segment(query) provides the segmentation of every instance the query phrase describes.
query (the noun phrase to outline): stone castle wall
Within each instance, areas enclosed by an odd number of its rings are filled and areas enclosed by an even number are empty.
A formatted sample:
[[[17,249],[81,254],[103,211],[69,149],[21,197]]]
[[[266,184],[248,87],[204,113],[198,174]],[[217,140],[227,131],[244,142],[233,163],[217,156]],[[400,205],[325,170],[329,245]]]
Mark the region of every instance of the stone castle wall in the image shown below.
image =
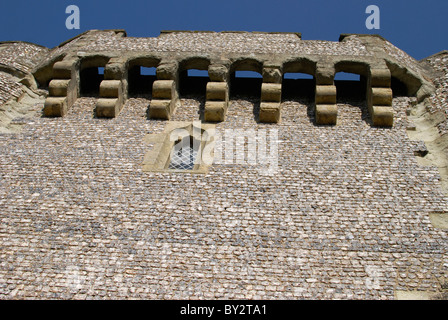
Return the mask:
[[[431,216],[446,215],[447,198],[441,187],[439,170],[434,166],[422,166],[416,156],[424,154],[425,144],[409,139],[411,108],[441,87],[424,79],[425,70],[420,64],[397,49],[393,56],[384,52],[382,46],[392,47],[381,38],[346,35],[338,42],[304,41],[296,34],[166,32],[157,38],[140,39],[124,37],[123,31],[92,31],[45,53],[30,69],[38,87],[48,86],[49,97],[39,103],[40,113],[14,120],[23,124],[20,133],[0,135],[0,208],[0,298],[112,299],[117,298],[174,299],[394,299],[401,291],[442,292],[448,281],[447,230],[434,226]],[[237,130],[276,133],[278,137],[267,148],[278,146],[277,171],[269,173],[260,163],[215,163],[201,174],[144,171],[143,165],[147,154],[155,150],[150,136],[163,133],[170,123],[203,121],[211,107],[216,107],[212,123],[218,133]],[[126,74],[132,61],[157,67],[157,78],[147,97],[130,97],[127,93]],[[337,99],[333,74],[342,70],[358,72],[365,76],[368,95],[359,99]],[[282,74],[286,72],[311,72],[315,78],[315,94],[310,97],[283,98]],[[202,97],[179,94],[179,68],[200,67],[209,71],[210,80]],[[229,95],[232,85],[231,73],[240,67],[261,72],[260,95]],[[83,67],[106,67],[97,97],[80,97],[80,72],[84,61],[88,63]],[[398,78],[407,86],[408,96],[392,97],[391,78]],[[387,106],[386,119],[394,119],[385,127],[375,125],[375,107]],[[168,122],[151,116],[152,108],[171,105]],[[278,110],[280,121],[263,121],[264,111],[275,119]],[[111,109],[103,112],[104,118],[98,116],[98,108]],[[319,125],[320,117],[332,125]]]

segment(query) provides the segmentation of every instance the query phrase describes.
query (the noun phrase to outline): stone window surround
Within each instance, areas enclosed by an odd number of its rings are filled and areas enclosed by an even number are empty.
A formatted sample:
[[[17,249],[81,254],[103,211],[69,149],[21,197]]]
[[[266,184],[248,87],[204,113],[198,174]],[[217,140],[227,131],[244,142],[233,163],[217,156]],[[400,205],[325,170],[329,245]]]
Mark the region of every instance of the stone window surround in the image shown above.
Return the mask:
[[[187,173],[200,174],[206,174],[213,161],[213,153],[215,141],[214,139],[215,131],[215,124],[206,124],[199,121],[190,122],[188,121],[169,121],[166,125],[162,133],[146,135],[144,139],[145,144],[154,146],[145,155],[142,165],[143,171],[152,172]],[[201,143],[194,168],[191,170],[168,169],[171,159],[171,153],[175,143],[189,135]]]

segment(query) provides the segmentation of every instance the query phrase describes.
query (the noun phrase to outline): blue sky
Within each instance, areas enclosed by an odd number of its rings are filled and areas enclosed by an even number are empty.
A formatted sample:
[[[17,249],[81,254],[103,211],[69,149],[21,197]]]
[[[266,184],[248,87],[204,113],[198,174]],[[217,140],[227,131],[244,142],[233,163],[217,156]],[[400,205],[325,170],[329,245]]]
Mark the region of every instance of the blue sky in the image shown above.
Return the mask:
[[[223,1],[207,0],[153,0],[68,1],[62,0],[14,1],[3,0],[0,8],[0,41],[21,40],[52,47],[86,30],[93,29],[125,29],[129,36],[144,37],[157,36],[161,30],[209,30],[216,31],[229,30],[301,32],[304,40],[326,40],[337,41],[341,33],[378,33],[417,59],[421,59],[443,50],[448,50],[448,35],[446,31],[446,21],[448,14],[448,0],[316,0],[312,1],[292,0],[227,0]],[[381,11],[381,21],[380,30],[368,30],[364,24],[368,16],[365,12],[367,5],[377,5]],[[66,6],[76,4],[80,9],[80,17],[81,25],[79,30],[67,30],[64,22],[68,16],[65,12]]]

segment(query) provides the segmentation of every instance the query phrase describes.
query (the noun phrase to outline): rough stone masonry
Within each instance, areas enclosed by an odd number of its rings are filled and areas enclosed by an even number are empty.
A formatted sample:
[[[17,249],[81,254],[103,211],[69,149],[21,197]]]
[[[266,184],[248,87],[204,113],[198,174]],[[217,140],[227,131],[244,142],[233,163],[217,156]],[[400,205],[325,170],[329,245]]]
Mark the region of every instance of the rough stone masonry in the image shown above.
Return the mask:
[[[448,283],[446,170],[446,91],[448,80],[447,51],[418,62],[380,36],[344,34],[339,42],[302,40],[299,33],[213,32],[165,31],[156,38],[128,38],[124,30],[91,30],[52,49],[24,42],[0,42],[0,299],[355,299],[446,298]],[[222,133],[227,130],[266,131],[278,129],[278,171],[264,176],[259,164],[219,162],[197,172],[165,169],[174,142],[167,139],[170,126],[200,121]],[[359,81],[336,81],[335,76],[339,71],[359,74]],[[143,170],[147,159],[160,160],[162,171]],[[313,79],[288,80],[287,73],[306,73]],[[238,77],[240,71],[258,72],[259,78],[247,79]],[[193,69],[207,71],[207,77],[192,77],[188,71]],[[145,75],[142,68],[156,68],[154,75]],[[163,161],[158,156],[162,149],[167,154]]]

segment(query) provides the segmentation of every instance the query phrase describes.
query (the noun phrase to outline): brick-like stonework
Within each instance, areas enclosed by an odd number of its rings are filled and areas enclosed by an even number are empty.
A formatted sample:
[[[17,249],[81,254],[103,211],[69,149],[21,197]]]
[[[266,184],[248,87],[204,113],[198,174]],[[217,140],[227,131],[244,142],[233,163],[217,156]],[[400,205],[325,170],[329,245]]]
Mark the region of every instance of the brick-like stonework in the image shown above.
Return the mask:
[[[13,67],[20,71],[25,72],[30,72],[35,65],[49,52],[49,49],[43,47],[28,43],[22,42],[4,42],[0,44],[0,65],[4,65]]]
[[[424,102],[435,111],[446,111],[445,80],[447,61],[444,54],[428,58],[429,66],[440,72],[431,83],[427,69],[400,50],[376,37],[346,35],[338,42],[300,40],[299,34],[265,33],[165,32],[156,38],[127,38],[122,30],[87,32],[33,60],[22,71],[29,77],[32,73],[43,88],[49,81],[49,98],[38,105],[40,112],[12,121],[22,125],[22,131],[12,134],[0,133],[0,299],[329,299],[395,299],[398,292],[419,291],[439,294],[448,283],[448,231],[434,226],[429,218],[435,214],[447,215],[448,198],[441,188],[441,177],[437,167],[420,165],[417,156],[428,152],[424,142],[408,138],[410,109],[429,94]],[[270,175],[261,164],[229,164],[217,161],[203,174],[144,171],[144,158],[154,147],[147,136],[163,133],[171,121],[203,121],[211,107],[222,104],[215,127],[220,134],[238,129],[260,133],[276,130],[278,149],[278,170]],[[178,96],[176,64],[186,57],[213,56],[221,52],[236,60],[251,54],[258,59],[253,67],[262,70],[263,83],[260,96],[230,95],[227,83],[230,65],[210,63],[211,79],[202,99],[195,95]],[[127,97],[127,61],[145,54],[149,65],[159,57],[168,60],[155,62],[157,70],[156,88],[137,98]],[[311,98],[281,98],[282,67],[313,73],[312,62],[316,62],[317,94]],[[370,91],[364,99],[336,98],[334,78],[336,70],[356,71],[366,76]],[[99,98],[78,97],[81,60],[88,56],[96,58],[88,63],[95,67],[107,60]],[[0,72],[0,102],[17,99],[22,86],[16,79]],[[372,124],[372,110],[375,106],[392,113],[393,125],[378,128]],[[391,97],[391,77],[399,77],[416,97]],[[156,98],[172,109],[168,120],[156,120],[148,116]],[[331,117],[331,125],[316,124],[315,97]],[[295,65],[270,65],[269,57],[294,57],[304,58]],[[65,107],[63,117],[46,117],[44,105],[50,105],[48,116],[58,104]],[[277,123],[261,123],[262,112],[273,112],[269,120],[278,119]],[[105,106],[108,118],[97,118],[97,106]],[[112,110],[106,107],[116,99],[121,103]]]
[[[446,51],[438,55],[435,55],[426,59],[425,59],[433,68],[439,72],[437,77],[435,77],[434,82],[436,86],[436,90],[430,98],[432,102],[428,106],[430,112],[434,113],[438,111],[445,114],[445,117],[448,117],[448,53]],[[448,120],[440,123],[438,127],[441,135],[442,135],[448,132]]]
[[[170,174],[142,172],[141,162],[149,147],[141,142],[147,133],[161,133],[167,122],[145,119],[146,99],[130,99],[118,118],[106,120],[92,118],[95,99],[79,98],[65,118],[32,118],[19,135],[0,135],[2,150],[0,165],[2,172],[0,203],[3,210],[0,238],[1,245],[0,292],[4,298],[204,298],[260,298],[291,299],[295,298],[394,299],[394,290],[416,290],[437,291],[447,280],[447,232],[432,227],[428,213],[446,210],[446,200],[439,187],[439,176],[436,168],[419,166],[414,156],[415,143],[409,140],[405,131],[407,98],[395,99],[393,105],[397,122],[393,129],[372,128],[366,121],[366,105],[338,104],[342,119],[337,127],[315,127],[306,104],[295,101],[284,102],[282,108],[288,116],[276,127],[279,131],[279,172],[274,176],[261,176],[257,167],[237,165],[213,165],[207,175]],[[218,129],[270,129],[272,125],[255,123],[252,115],[253,101],[239,98],[231,103],[226,121],[217,125]],[[183,99],[172,120],[199,120],[199,100]]]
[[[17,83],[18,79],[14,77],[9,74],[2,72],[0,72],[0,106],[4,104],[6,102],[11,99],[16,99],[20,97],[23,91],[21,85]]]

